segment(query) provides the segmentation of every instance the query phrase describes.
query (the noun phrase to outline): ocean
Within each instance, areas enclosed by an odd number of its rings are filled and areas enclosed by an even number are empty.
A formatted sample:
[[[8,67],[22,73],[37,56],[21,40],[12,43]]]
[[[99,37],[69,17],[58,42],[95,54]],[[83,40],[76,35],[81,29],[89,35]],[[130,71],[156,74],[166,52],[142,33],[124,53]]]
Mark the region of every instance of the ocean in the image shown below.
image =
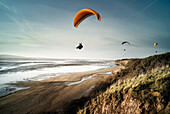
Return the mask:
[[[1,59],[0,60],[0,97],[10,94],[19,90],[26,89],[29,87],[17,87],[13,85],[11,85],[11,83],[15,83],[19,81],[41,81],[47,79],[51,77],[57,76],[63,74],[81,72],[90,71],[111,67],[116,65],[111,61],[113,60],[90,60],[66,59],[49,59],[21,58],[13,59],[15,58],[3,59],[5,58]]]

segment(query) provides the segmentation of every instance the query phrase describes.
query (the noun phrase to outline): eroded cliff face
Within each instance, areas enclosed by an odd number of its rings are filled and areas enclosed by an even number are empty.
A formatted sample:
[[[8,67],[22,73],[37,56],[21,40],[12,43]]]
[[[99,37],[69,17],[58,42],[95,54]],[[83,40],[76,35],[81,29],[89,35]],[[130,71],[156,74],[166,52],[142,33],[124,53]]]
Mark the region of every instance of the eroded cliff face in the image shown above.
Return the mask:
[[[131,114],[152,113],[162,113],[162,114],[166,113],[166,114],[170,113],[170,104],[169,100],[170,90],[169,91],[170,85],[170,53],[169,53],[164,54],[150,57],[149,58],[133,60],[126,65],[126,69],[125,69],[118,73],[114,80],[113,78],[113,83],[105,92],[101,92],[97,97],[93,98],[87,102],[86,103],[83,108],[78,111],[77,113],[82,114],[90,113],[101,114],[114,114],[112,113],[119,114],[117,113],[124,114]]]

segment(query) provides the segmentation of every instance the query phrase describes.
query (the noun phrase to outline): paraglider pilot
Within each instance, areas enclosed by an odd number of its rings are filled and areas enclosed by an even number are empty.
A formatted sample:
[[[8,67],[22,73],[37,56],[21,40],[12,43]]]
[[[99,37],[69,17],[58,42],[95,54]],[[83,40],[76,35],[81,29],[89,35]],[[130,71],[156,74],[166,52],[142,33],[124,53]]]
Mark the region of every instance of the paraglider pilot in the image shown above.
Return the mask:
[[[78,43],[80,44],[75,48],[78,49],[79,49],[79,50],[83,48],[83,47],[82,43]]]

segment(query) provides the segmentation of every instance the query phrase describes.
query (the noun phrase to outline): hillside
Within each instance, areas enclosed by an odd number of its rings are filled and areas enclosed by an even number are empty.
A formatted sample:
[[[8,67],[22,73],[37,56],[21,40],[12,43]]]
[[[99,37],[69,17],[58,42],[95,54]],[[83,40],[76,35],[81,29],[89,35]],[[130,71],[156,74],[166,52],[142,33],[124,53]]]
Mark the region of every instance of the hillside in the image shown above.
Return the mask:
[[[0,55],[0,59],[15,58],[23,58],[25,57],[13,55],[1,54]]]
[[[105,114],[120,113],[124,114],[139,113],[162,113],[162,114],[166,112],[166,114],[170,113],[170,104],[169,100],[170,90],[169,91],[170,85],[170,54],[168,51],[168,53],[157,55],[142,59],[120,60],[116,61],[122,64],[126,67],[119,72],[118,72],[114,79],[105,84],[98,86],[98,91],[96,91],[96,95],[91,95],[87,97],[84,97],[78,100],[71,103],[70,108],[66,111],[67,113],[72,111],[72,114],[76,112],[80,114],[86,114],[84,113],[91,114],[93,113],[98,114]]]

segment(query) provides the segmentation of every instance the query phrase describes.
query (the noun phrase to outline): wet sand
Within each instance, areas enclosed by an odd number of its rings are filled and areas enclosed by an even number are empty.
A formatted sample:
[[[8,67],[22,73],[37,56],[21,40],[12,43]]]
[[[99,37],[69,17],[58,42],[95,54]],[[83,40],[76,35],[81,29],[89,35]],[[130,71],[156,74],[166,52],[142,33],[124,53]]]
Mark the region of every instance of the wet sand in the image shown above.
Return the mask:
[[[34,113],[53,112],[57,112],[61,113],[63,112],[63,108],[70,102],[83,96],[88,94],[94,87],[95,89],[95,85],[105,81],[110,78],[114,77],[116,72],[125,67],[121,65],[109,68],[86,72],[77,73],[65,74],[50,78],[43,81],[36,82],[32,81],[26,82],[19,82],[15,85],[19,86],[30,87],[29,89],[19,91],[4,97],[0,98],[0,113]],[[86,80],[82,80],[83,76]]]

